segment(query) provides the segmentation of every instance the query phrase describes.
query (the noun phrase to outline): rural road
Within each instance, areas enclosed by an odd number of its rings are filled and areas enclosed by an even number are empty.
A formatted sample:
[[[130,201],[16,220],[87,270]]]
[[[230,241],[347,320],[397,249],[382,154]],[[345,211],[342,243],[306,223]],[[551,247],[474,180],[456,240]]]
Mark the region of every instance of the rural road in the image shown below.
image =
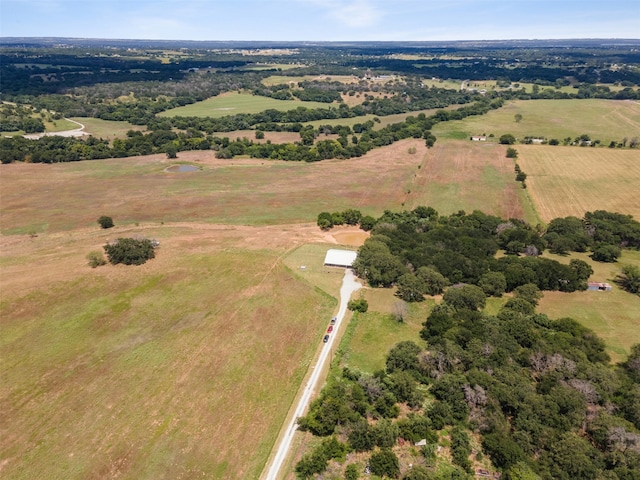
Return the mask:
[[[305,386],[294,413],[288,421],[284,435],[281,439],[276,451],[274,458],[271,464],[267,466],[268,470],[267,474],[262,476],[266,480],[277,480],[278,474],[287,455],[297,427],[297,419],[302,416],[308,407],[312,394],[316,391],[322,373],[327,361],[330,357],[334,341],[337,341],[335,333],[332,333],[327,343],[323,344],[321,352],[316,365],[311,367],[313,371]],[[347,304],[351,297],[352,293],[358,290],[362,286],[357,280],[351,269],[346,269],[342,284],[340,291],[340,306],[334,328],[334,332],[338,331],[347,310]]]
[[[45,136],[55,136],[72,137],[76,137],[80,136],[87,135],[87,132],[84,132],[85,125],[70,119],[66,118],[64,119],[68,121],[79,125],[79,128],[71,130],[33,134],[24,135],[25,138],[32,139],[37,139],[41,138]]]

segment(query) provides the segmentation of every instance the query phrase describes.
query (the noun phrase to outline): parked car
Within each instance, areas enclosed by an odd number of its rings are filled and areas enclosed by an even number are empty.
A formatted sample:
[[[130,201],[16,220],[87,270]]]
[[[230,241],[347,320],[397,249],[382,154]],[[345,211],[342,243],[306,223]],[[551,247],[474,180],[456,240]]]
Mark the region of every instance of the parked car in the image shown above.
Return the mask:
[[[327,335],[329,334],[325,335],[323,339],[323,343],[327,343],[329,339],[329,335]]]
[[[330,324],[333,325],[336,323],[337,319],[338,318],[334,316],[334,317],[331,318]]]
[[[333,326],[329,326],[327,330],[327,333],[331,333],[333,330]]]

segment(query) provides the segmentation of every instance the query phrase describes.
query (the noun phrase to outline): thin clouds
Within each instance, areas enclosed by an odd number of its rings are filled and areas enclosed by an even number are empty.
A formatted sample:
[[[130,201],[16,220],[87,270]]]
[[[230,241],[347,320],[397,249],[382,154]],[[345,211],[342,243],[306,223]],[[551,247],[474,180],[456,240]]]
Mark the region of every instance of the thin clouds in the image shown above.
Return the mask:
[[[347,2],[338,0],[302,0],[300,3],[314,6],[323,10],[325,17],[350,28],[362,28],[371,27],[379,23],[384,15],[382,10],[377,6],[373,0],[352,0]]]
[[[111,38],[144,38],[180,40],[349,41],[484,40],[530,38],[637,38],[640,31],[640,3],[636,0],[586,0],[563,2],[552,0],[444,0],[146,0],[0,0],[0,36],[45,36]]]

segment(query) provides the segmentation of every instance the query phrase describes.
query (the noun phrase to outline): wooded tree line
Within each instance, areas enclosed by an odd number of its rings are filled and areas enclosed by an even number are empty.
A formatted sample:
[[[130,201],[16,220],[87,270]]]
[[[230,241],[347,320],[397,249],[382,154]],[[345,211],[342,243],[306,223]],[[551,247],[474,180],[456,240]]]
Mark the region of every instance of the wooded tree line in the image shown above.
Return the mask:
[[[231,141],[226,137],[222,138],[206,135],[194,128],[187,128],[186,132],[176,133],[170,130],[158,130],[148,133],[130,131],[127,139],[115,139],[112,146],[105,140],[90,137],[86,140],[61,137],[46,137],[36,140],[27,140],[21,137],[0,138],[0,161],[7,164],[16,161],[30,161],[36,163],[52,163],[93,159],[114,158],[174,151],[215,149],[219,158],[232,158],[237,155],[248,155],[254,158],[261,158],[300,161],[315,161],[332,158],[349,158],[362,155],[371,149],[386,145],[405,138],[424,138],[427,145],[432,146],[436,140],[429,130],[432,125],[443,119],[459,119],[471,115],[478,115],[503,105],[499,99],[491,102],[481,102],[449,112],[428,117],[423,114],[408,118],[405,122],[390,125],[379,130],[372,130],[372,124],[363,124],[360,129],[361,135],[355,142],[346,138],[347,127],[334,127],[344,134],[337,140],[322,140],[312,145],[305,145],[301,136],[301,142],[280,144],[263,143],[259,144],[247,139]],[[311,130],[311,139],[320,134],[319,130]]]
[[[574,258],[567,265],[540,256],[547,247],[553,253],[565,254],[571,251],[590,251],[594,261],[615,262],[624,248],[640,248],[640,224],[630,216],[603,211],[587,212],[583,218],[569,217],[552,220],[546,229],[534,227],[518,219],[506,220],[477,211],[470,214],[462,212],[448,216],[441,216],[431,207],[419,207],[411,211],[398,213],[387,211],[377,220],[370,237],[360,249],[354,267],[356,273],[374,287],[398,286],[398,295],[406,301],[422,301],[425,295],[440,294],[447,285],[464,283],[478,287],[479,294],[499,296],[531,283],[541,290],[558,290],[568,292],[587,289],[587,281],[593,271],[586,262]],[[496,259],[497,250],[503,250],[507,255]],[[468,289],[463,293],[473,296],[474,289]]]

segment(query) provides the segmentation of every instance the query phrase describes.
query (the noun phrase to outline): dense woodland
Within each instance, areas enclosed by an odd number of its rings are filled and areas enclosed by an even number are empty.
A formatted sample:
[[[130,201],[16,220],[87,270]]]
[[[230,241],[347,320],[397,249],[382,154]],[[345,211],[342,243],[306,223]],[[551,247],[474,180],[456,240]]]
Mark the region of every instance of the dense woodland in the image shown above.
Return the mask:
[[[266,45],[238,43],[189,42],[187,48],[167,42],[135,42],[71,40],[4,39],[0,46],[0,99],[5,103],[0,110],[0,131],[34,133],[44,131],[43,118],[91,117],[147,126],[149,133],[110,143],[99,138],[55,140],[44,139],[25,142],[19,138],[3,138],[0,142],[0,161],[62,162],[198,149],[216,149],[224,159],[243,154],[261,158],[314,161],[326,158],[348,158],[408,136],[415,136],[416,121],[375,132],[362,121],[360,131],[342,131],[339,141],[313,143],[326,129],[305,130],[304,122],[368,116],[382,116],[461,105],[456,112],[443,110],[428,119],[432,123],[483,113],[509,99],[580,98],[637,99],[640,95],[640,55],[634,45],[587,41],[574,42],[569,49],[563,42],[417,43],[366,43],[305,45],[299,44]],[[234,90],[282,100],[300,99],[301,106],[290,111],[269,110],[255,114],[228,115],[221,118],[195,117],[160,117],[156,114]],[[246,129],[301,132],[301,140],[293,144],[257,146],[247,139],[231,144],[220,133]],[[504,89],[485,92],[424,86],[423,80],[434,78],[459,81],[496,80]],[[321,75],[346,75],[354,79],[352,83],[318,80],[266,86],[261,81],[274,73],[282,76]],[[341,96],[363,95],[363,102],[349,107]],[[305,108],[306,101],[327,103],[325,108]],[[527,92],[518,82],[534,82],[534,90]],[[421,135],[428,141],[429,125],[423,125]],[[574,86],[571,93],[559,89],[567,85]],[[261,47],[273,49],[269,55],[262,54]],[[387,78],[391,81],[375,82],[374,78]]]
[[[546,231],[515,220],[505,220],[478,212],[441,216],[430,207],[419,207],[410,212],[387,212],[372,226],[372,235],[360,249],[354,268],[371,286],[397,287],[397,296],[406,301],[421,301],[425,295],[445,294],[426,319],[419,339],[399,343],[388,353],[385,370],[369,374],[345,369],[331,379],[306,416],[298,420],[301,429],[326,438],[315,450],[305,455],[295,468],[299,478],[310,478],[326,469],[330,460],[344,463],[347,451],[368,452],[370,472],[391,478],[418,479],[471,478],[490,458],[493,469],[509,479],[640,479],[640,345],[634,346],[628,359],[620,365],[611,365],[602,340],[571,318],[551,319],[534,311],[544,290],[583,290],[592,271],[587,262],[574,259],[566,265],[540,256],[545,248],[564,242],[567,250],[595,252],[604,247],[640,248],[640,223],[627,216],[602,211],[590,212],[582,219],[571,217],[553,220]],[[427,440],[418,464],[401,472],[397,456],[391,449],[398,445]],[[514,292],[496,316],[482,312],[487,296],[501,296],[506,292]],[[437,459],[436,447],[441,436],[447,437],[452,465]],[[363,218],[354,210],[330,214],[335,222],[356,223]],[[319,221],[328,221],[326,212],[319,216]],[[475,434],[480,444],[472,445]],[[500,250],[507,255],[495,257]]]

